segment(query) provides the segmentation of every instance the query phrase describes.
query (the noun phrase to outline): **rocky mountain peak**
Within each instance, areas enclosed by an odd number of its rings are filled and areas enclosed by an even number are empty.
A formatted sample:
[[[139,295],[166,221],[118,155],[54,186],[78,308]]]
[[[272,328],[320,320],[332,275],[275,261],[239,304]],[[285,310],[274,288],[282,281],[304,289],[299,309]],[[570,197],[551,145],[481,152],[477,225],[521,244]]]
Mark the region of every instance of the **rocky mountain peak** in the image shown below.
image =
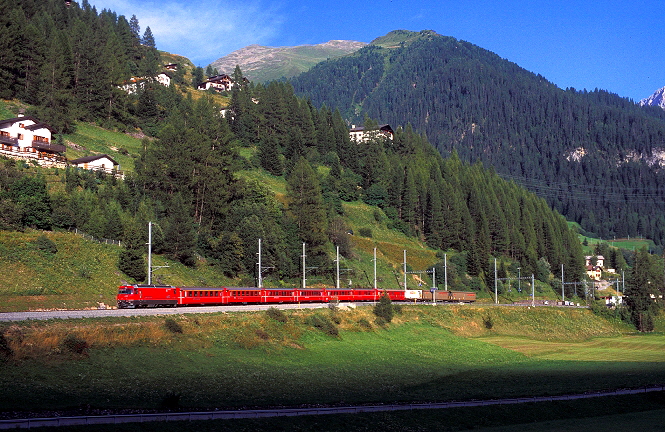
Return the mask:
[[[642,107],[646,105],[651,106],[659,106],[665,110],[665,87],[663,87],[647,98],[643,99],[639,102]]]

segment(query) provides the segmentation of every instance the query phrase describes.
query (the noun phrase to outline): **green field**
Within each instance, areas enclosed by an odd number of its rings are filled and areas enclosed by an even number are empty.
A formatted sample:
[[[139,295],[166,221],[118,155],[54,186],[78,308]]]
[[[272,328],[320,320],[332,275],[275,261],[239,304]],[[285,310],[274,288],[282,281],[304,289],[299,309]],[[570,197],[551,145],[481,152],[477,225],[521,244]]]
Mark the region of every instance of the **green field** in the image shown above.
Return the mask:
[[[511,310],[507,312],[493,308],[409,306],[387,328],[374,324],[370,308],[339,312],[303,310],[288,312],[286,322],[275,321],[264,312],[181,316],[175,318],[183,333],[169,331],[163,317],[40,322],[5,325],[1,329],[15,355],[0,366],[0,405],[3,411],[26,410],[74,410],[88,406],[94,409],[161,409],[170,395],[178,395],[177,406],[181,409],[196,409],[380,403],[459,400],[567,394],[665,383],[665,345],[663,334],[642,336],[626,335],[622,326],[594,316],[590,311],[547,308]],[[338,321],[339,337],[334,337],[312,326],[312,315]],[[64,340],[71,335],[88,343],[89,351],[81,355],[67,350]],[[553,327],[547,335],[537,329],[537,324]],[[488,316],[492,316],[492,329],[487,328]]]

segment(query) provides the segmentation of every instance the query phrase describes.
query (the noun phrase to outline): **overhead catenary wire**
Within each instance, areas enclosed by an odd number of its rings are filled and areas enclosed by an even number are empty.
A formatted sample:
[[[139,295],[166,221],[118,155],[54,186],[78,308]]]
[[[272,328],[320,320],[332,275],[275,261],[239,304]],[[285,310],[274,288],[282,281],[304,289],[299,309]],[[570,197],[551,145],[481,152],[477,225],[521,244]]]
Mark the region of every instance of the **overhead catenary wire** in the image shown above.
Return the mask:
[[[665,187],[659,187],[655,186],[650,189],[643,186],[637,187],[633,187],[609,185],[604,187],[568,182],[559,182],[536,179],[503,173],[496,173],[502,178],[508,181],[512,181],[541,197],[565,199],[570,200],[614,202],[629,202],[633,203],[648,202],[659,204],[665,204]]]

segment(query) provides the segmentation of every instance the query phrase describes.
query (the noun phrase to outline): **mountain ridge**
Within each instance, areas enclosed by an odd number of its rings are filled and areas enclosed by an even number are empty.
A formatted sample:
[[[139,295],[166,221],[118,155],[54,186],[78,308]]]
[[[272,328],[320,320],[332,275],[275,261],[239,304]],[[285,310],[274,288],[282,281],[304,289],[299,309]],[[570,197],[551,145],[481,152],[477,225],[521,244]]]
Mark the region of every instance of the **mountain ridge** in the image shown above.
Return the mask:
[[[244,47],[214,61],[210,64],[221,73],[231,74],[238,64],[242,70],[245,77],[253,81],[264,82],[296,76],[300,73],[308,70],[313,66],[326,59],[340,57],[354,52],[368,44],[364,42],[341,40],[331,40],[321,44],[278,47],[272,47],[255,44]]]

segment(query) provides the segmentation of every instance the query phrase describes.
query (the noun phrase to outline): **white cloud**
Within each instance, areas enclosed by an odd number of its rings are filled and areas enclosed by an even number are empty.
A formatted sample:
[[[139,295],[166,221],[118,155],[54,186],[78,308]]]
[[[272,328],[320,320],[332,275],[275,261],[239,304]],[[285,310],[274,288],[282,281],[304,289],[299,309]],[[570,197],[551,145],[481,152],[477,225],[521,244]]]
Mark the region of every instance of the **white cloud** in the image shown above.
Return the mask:
[[[283,18],[278,6],[266,4],[259,0],[250,0],[242,2],[228,1],[195,0],[191,1],[177,0],[131,2],[127,0],[94,0],[90,1],[100,11],[105,8],[114,11],[120,15],[125,15],[128,20],[133,15],[137,16],[142,32],[149,26],[154,36],[158,49],[185,56],[198,65],[204,66],[221,57],[235,50],[251,44],[267,44],[281,30]]]

